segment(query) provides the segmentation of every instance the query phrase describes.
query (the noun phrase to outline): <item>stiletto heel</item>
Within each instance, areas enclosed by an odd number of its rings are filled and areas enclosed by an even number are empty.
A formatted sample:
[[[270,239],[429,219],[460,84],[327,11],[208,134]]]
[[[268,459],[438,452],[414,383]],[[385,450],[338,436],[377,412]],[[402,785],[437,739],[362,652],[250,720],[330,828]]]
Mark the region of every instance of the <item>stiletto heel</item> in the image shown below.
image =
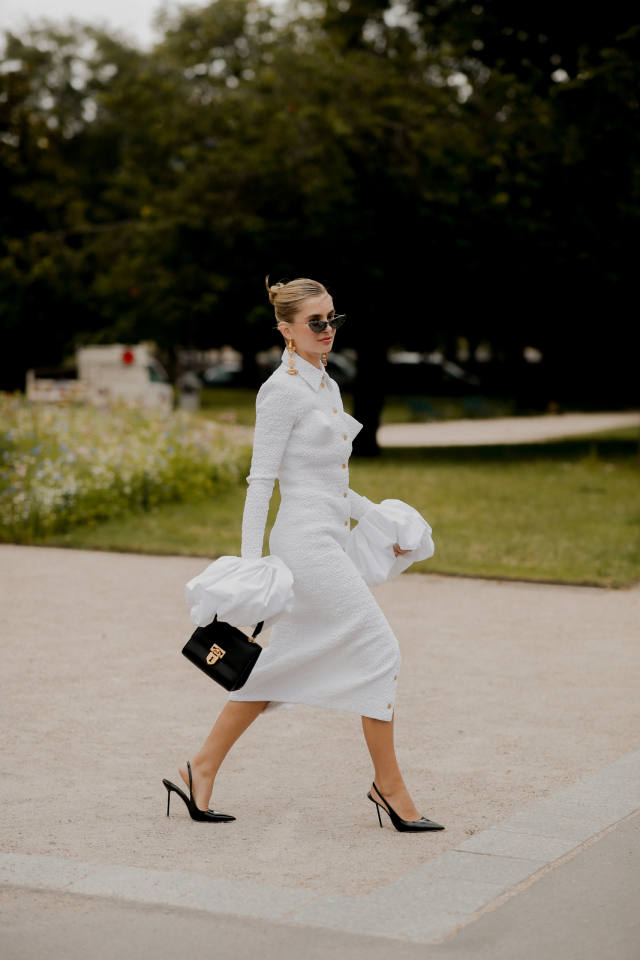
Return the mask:
[[[214,812],[212,809],[202,810],[196,806],[193,796],[192,785],[192,775],[190,761],[187,761],[187,766],[189,778],[189,785],[190,795],[188,799],[186,795],[178,786],[168,779],[163,778],[162,782],[167,790],[167,816],[169,816],[169,809],[171,792],[175,791],[184,801],[192,819],[199,821],[220,822],[232,821],[236,819],[235,816],[223,813]]]
[[[378,794],[385,803],[386,808],[377,802],[369,790],[367,796],[376,806],[380,826],[382,827],[382,823],[380,813],[380,806],[387,812],[396,830],[410,832],[419,832],[429,830],[435,830],[446,829],[441,825],[424,817],[414,821],[405,820],[396,813],[373,782],[373,786]]]

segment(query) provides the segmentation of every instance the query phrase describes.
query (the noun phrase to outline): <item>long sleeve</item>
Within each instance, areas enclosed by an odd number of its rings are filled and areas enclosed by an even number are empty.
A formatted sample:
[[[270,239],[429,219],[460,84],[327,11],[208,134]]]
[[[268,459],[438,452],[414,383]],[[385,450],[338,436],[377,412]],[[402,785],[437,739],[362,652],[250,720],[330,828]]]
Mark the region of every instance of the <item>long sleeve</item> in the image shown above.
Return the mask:
[[[352,518],[359,521],[370,508],[375,506],[374,502],[364,496],[357,494],[353,489],[349,488],[348,492]]]
[[[295,401],[282,385],[270,380],[261,385],[256,398],[256,419],[250,472],[246,479],[249,485],[246,495],[242,523],[242,535],[241,558],[258,559],[262,557],[264,534],[270,500],[288,439],[297,417]]]

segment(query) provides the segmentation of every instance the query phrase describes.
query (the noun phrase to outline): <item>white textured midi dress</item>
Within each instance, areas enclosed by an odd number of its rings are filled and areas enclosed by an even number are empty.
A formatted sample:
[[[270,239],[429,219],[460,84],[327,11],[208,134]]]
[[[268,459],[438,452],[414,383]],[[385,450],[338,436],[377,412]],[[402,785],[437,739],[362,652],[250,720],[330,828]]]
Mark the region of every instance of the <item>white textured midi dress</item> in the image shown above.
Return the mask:
[[[357,521],[376,504],[349,488],[349,462],[353,440],[363,425],[344,411],[339,386],[326,372],[294,353],[297,375],[287,374],[287,349],[283,351],[281,366],[261,385],[256,398],[256,419],[252,458],[242,524],[242,559],[261,559],[266,518],[276,477],[279,481],[281,504],[269,538],[270,555],[280,558],[293,574],[294,601],[290,610],[282,613],[272,627],[269,640],[244,686],[228,695],[231,701],[270,700],[263,713],[301,703],[348,711],[382,720],[392,720],[401,656],[398,641],[363,576],[347,552],[352,517]]]

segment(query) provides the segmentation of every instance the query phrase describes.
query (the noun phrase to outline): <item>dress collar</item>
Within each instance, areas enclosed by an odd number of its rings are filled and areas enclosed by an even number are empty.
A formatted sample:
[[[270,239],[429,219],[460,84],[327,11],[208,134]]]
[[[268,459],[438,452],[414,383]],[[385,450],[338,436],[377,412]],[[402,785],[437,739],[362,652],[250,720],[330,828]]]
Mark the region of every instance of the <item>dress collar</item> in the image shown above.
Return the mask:
[[[295,368],[298,372],[310,385],[316,391],[318,391],[321,383],[326,374],[325,368],[319,369],[311,363],[303,358],[294,350],[294,354]],[[288,351],[285,346],[282,356],[282,364],[288,368]]]

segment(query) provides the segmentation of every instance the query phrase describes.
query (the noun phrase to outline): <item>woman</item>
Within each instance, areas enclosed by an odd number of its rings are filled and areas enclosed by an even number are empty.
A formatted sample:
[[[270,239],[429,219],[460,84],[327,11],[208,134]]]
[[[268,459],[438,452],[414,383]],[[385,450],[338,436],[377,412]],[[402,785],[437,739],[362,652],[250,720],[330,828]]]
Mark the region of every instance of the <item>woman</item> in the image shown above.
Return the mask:
[[[338,384],[325,373],[326,360],[343,317],[336,317],[332,297],[322,284],[305,278],[270,286],[267,277],[267,288],[279,329],[286,341],[281,366],[262,384],[257,395],[253,453],[242,523],[241,557],[246,561],[262,559],[264,529],[275,479],[279,479],[281,505],[269,539],[270,554],[284,562],[293,575],[294,602],[274,623],[268,647],[264,648],[245,685],[232,693],[199,752],[178,769],[191,794],[189,798],[171,782],[165,780],[169,801],[172,788],[183,797],[193,818],[216,821],[236,819],[208,808],[216,776],[229,749],[259,714],[290,708],[300,703],[360,713],[364,734],[376,775],[367,797],[374,802],[381,827],[380,807],[388,813],[396,830],[419,831],[445,828],[419,814],[410,796],[399,769],[394,747],[394,700],[401,658],[397,639],[350,553],[350,518],[374,517],[381,506],[349,488],[348,465],[353,440],[363,426],[344,411]],[[389,562],[411,551],[394,542]],[[412,510],[399,501],[383,501]]]

